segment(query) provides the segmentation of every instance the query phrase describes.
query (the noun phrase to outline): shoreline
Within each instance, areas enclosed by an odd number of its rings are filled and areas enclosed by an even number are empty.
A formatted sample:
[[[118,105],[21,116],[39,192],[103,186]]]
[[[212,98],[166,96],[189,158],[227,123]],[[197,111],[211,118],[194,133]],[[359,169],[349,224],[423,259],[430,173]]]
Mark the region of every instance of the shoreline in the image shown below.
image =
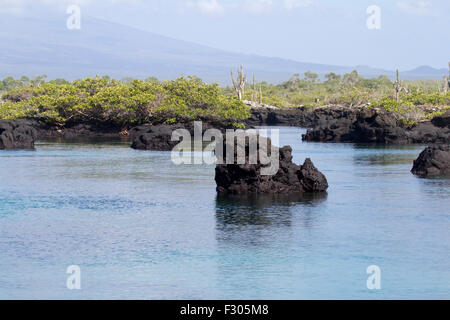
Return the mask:
[[[395,113],[379,109],[364,107],[346,107],[338,105],[331,105],[314,108],[302,107],[295,108],[255,107],[250,109],[251,116],[239,123],[246,129],[258,126],[289,126],[307,128],[307,132],[301,137],[304,141],[313,142],[333,142],[397,144],[450,144],[450,110],[431,119],[419,122],[413,125],[406,125],[396,117]],[[32,136],[34,141],[45,139],[90,139],[94,138],[109,139],[133,140],[136,135],[154,131],[161,132],[165,140],[170,139],[169,129],[178,128],[192,129],[192,121],[186,121],[169,124],[151,122],[137,126],[131,125],[118,126],[105,123],[74,123],[64,127],[57,127],[35,119],[19,119],[15,120],[0,120],[5,125],[12,124],[18,128],[31,128],[35,130],[24,130]],[[209,128],[217,128],[221,130],[234,128],[232,124],[226,120],[210,118],[201,120]],[[3,132],[12,129],[4,128]],[[20,137],[25,134],[21,132]]]

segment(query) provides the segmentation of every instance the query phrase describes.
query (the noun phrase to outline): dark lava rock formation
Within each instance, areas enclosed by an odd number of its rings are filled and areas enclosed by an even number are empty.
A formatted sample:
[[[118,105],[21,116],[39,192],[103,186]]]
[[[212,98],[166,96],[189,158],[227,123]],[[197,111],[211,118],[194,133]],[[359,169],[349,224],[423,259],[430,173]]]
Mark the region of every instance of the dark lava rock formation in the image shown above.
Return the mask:
[[[251,108],[251,117],[245,121],[247,126],[292,126],[311,127],[314,121],[312,114],[308,112],[303,108],[288,108],[284,109],[264,108]]]
[[[28,124],[27,120],[0,120],[0,149],[34,149],[34,142],[36,138],[36,130]]]
[[[273,175],[262,175],[261,170],[269,165],[261,163],[259,156],[256,164],[251,164],[249,160],[248,153],[248,139],[245,144],[246,156],[245,164],[236,164],[236,160],[237,148],[235,148],[235,164],[217,164],[215,171],[215,179],[217,186],[217,192],[220,194],[287,194],[294,193],[323,192],[327,190],[328,184],[326,177],[315,167],[310,159],[306,159],[303,165],[298,165],[292,162],[292,150],[290,146],[286,146],[282,148],[277,148],[279,151],[279,170]],[[270,139],[262,138],[267,140],[267,150],[271,150],[271,143]],[[258,144],[258,150],[262,147]],[[224,148],[226,147],[226,143],[224,143]]]
[[[194,122],[188,122],[184,123],[181,123],[170,125],[161,124],[155,125],[148,124],[132,128],[129,132],[132,142],[131,148],[136,149],[145,150],[171,151],[181,141],[171,141],[172,137],[172,132],[178,129],[185,129],[189,131],[191,135],[191,142],[194,138]],[[202,122],[201,130],[202,134],[209,129],[217,129],[223,133],[226,129],[231,129],[233,125],[229,124],[228,126]]]
[[[432,119],[432,124],[437,127],[444,128],[450,128],[450,109],[443,114],[444,115],[437,116]]]
[[[30,119],[25,121],[37,131],[37,139],[76,139],[106,138],[117,138],[122,137],[121,128],[110,124],[98,123],[70,123],[62,127],[46,124],[46,123],[38,120]]]
[[[416,175],[423,177],[442,176],[450,176],[450,145],[440,145],[438,146],[434,146],[428,147],[424,150],[414,162],[411,172]]]
[[[175,125],[145,125],[137,127],[131,129],[129,133],[131,137],[132,141],[131,148],[135,149],[144,150],[150,150],[169,151],[173,149],[180,141],[171,141],[172,133],[175,130],[179,129],[183,129],[186,127],[182,124],[177,124]]]
[[[345,142],[368,143],[400,144],[417,143],[450,143],[450,128],[442,126],[435,126],[436,119],[432,122],[427,122],[419,123],[411,127],[407,127],[390,112],[373,109],[361,109],[356,112],[351,112],[341,117],[320,119],[315,127],[302,136],[304,141],[327,142]],[[443,120],[438,120],[440,124],[446,122]]]
[[[253,107],[251,110],[251,117],[244,121],[247,126],[287,126],[310,127],[316,126],[320,121],[354,117],[360,112],[361,108],[355,107],[351,108],[337,105],[326,105],[321,107],[311,108],[306,107],[288,108],[282,108]]]

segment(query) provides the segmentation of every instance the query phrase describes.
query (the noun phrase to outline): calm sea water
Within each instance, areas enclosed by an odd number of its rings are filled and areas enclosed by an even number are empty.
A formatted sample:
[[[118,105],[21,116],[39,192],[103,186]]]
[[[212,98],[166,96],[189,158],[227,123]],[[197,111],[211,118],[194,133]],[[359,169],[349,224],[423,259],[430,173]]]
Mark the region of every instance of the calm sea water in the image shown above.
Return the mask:
[[[369,299],[450,298],[450,180],[415,178],[409,171],[422,146],[371,146],[367,145],[302,143],[300,128],[281,128],[281,145],[292,145],[296,163],[303,163],[304,157],[311,157],[316,166],[327,176],[330,186],[327,196],[300,199],[289,197],[266,197],[233,199],[216,197],[213,165],[174,166],[170,160],[170,153],[132,150],[126,142],[73,143],[39,142],[35,151],[0,151],[0,298],[5,299],[287,299]],[[381,267],[381,290],[368,291],[366,269],[370,264]],[[66,269],[70,264],[81,267],[81,290],[68,290]]]

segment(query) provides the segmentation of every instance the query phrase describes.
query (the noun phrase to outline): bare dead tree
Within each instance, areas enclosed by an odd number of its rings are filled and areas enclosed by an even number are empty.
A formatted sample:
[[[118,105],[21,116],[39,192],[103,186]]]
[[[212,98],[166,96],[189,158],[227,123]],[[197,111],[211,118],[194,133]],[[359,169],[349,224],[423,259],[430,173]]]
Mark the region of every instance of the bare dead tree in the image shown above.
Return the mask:
[[[239,70],[238,68],[238,75],[236,79],[235,80],[233,72],[231,69],[231,76],[233,84],[235,90],[239,100],[242,100],[245,90],[245,86],[247,82],[247,78],[245,74],[244,73],[243,66],[242,64]]]

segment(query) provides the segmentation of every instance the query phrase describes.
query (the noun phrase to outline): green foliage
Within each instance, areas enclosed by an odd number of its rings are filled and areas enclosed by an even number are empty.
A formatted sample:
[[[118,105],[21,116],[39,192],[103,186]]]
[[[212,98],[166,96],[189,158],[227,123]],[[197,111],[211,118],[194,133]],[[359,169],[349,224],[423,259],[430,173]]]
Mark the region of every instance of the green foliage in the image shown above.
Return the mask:
[[[346,90],[345,94],[341,94],[333,95],[329,98],[329,102],[336,104],[341,104],[349,106],[359,106],[369,104],[370,100],[370,91],[366,88],[362,88],[354,87]]]
[[[344,75],[342,81],[344,85],[349,86],[355,86],[363,79],[357,74],[359,73],[355,70],[351,71],[353,72]]]
[[[153,78],[146,81],[127,79],[123,81],[112,80],[108,77],[96,77],[76,80],[72,83],[60,80],[43,83],[37,86],[32,84],[11,90],[2,96],[4,103],[0,103],[0,118],[6,119],[27,118],[34,118],[43,120],[49,123],[62,126],[70,122],[97,122],[108,123],[119,126],[136,125],[151,121],[155,121],[163,123],[173,123],[185,120],[198,120],[209,118],[234,122],[247,118],[250,114],[248,108],[241,102],[234,98],[223,95],[217,84],[208,85],[196,77],[182,78],[161,83]]]
[[[267,97],[263,96],[262,102],[265,104],[275,106],[281,108],[283,108],[287,106],[287,103],[283,101],[280,97],[273,95]]]
[[[29,117],[28,116],[28,114],[27,109],[24,103],[18,102],[20,103],[16,103],[10,102],[9,101],[4,103],[0,104],[0,118],[3,119],[10,120]]]
[[[310,71],[307,71],[303,74],[305,74],[305,80],[309,82],[313,82],[313,83],[317,82],[319,78],[317,73],[314,73]]]
[[[450,110],[450,106],[447,106],[442,109],[443,110],[432,112],[433,113],[428,113],[425,117],[425,118],[430,119],[435,118],[433,117],[439,116],[443,114],[449,110]]]
[[[244,119],[250,116],[248,108],[240,101],[232,97],[228,97],[223,95],[217,84],[209,85],[203,82],[198,78],[194,76],[188,78],[182,77],[172,81],[163,81],[162,86],[168,99],[155,110],[162,118],[175,118],[178,120],[189,120],[213,118],[224,119],[234,121]]]
[[[112,79],[108,76],[82,79],[70,82],[60,78],[46,82],[46,75],[31,78],[24,77],[17,79],[10,77],[0,80],[0,90],[3,94],[0,104],[0,118],[11,119],[28,117],[41,119],[59,125],[84,121],[97,122],[106,122],[121,126],[133,125],[148,122],[169,123],[206,119],[225,120],[236,125],[249,116],[249,109],[235,97],[236,93],[232,87],[221,88],[216,84],[207,84],[195,77],[182,77],[172,81],[159,82],[155,77],[148,78],[144,81],[125,78],[120,81]],[[350,106],[360,106],[369,105],[386,109],[397,114],[408,123],[422,119],[426,113],[439,109],[450,105],[450,92],[442,93],[442,80],[428,80],[402,81],[402,86],[409,89],[399,93],[399,101],[394,100],[395,92],[392,81],[386,76],[368,79],[362,77],[355,71],[342,75],[328,72],[322,82],[316,73],[306,71],[303,77],[299,73],[295,74],[287,81],[277,84],[270,84],[266,82],[255,83],[255,87],[248,86],[244,96],[245,100],[259,99],[259,88],[261,88],[263,103],[279,107],[317,106],[331,104]],[[434,117],[427,114],[427,118]]]
[[[341,76],[337,74],[336,74],[333,72],[326,74],[325,77],[326,78],[328,83],[337,82],[341,80]]]
[[[235,129],[244,129],[246,128],[244,123],[240,123],[234,122],[232,124]]]
[[[398,101],[394,99],[386,97],[382,98],[382,99],[371,104],[371,107],[380,108],[382,108],[388,111],[397,113],[401,113],[405,112],[408,108],[414,107],[414,105],[410,102],[406,103],[402,101]]]
[[[448,93],[445,95],[438,92],[429,93],[417,92],[412,92],[404,98],[404,100],[412,103],[415,105],[439,105],[450,104],[450,94]]]
[[[70,84],[70,82],[66,80],[61,78],[59,78],[49,81],[49,83],[56,84]]]
[[[281,107],[316,106],[331,104],[335,104],[347,106],[363,106],[380,102],[383,98],[392,99],[396,96],[392,81],[386,76],[382,75],[375,78],[365,78],[360,76],[356,70],[342,76],[333,72],[326,74],[323,80],[318,79],[314,73],[307,71],[303,77],[298,73],[294,74],[289,80],[278,84],[269,84],[265,82],[256,83],[255,87],[259,89],[261,84],[263,103]],[[441,80],[426,80],[402,81],[402,86],[408,89],[399,92],[399,99],[402,105],[428,106],[429,105],[442,107],[450,104],[450,93],[445,94],[441,92],[443,85]],[[243,99],[252,100],[255,92],[252,86],[248,86]],[[222,88],[224,94],[231,96],[235,94],[231,87]]]
[[[400,119],[404,127],[413,127],[416,123],[417,125],[417,121],[410,119],[402,118]]]
[[[20,80],[17,80],[12,77],[8,77],[0,81],[0,91],[6,91],[21,87],[25,84]],[[30,80],[28,78],[22,80],[29,82],[28,81]]]
[[[375,107],[382,108],[386,110],[395,114],[400,121],[406,126],[411,126],[415,124],[419,121],[425,118],[424,112],[417,106],[410,102],[404,101],[398,101],[392,98],[384,97],[384,98],[372,104],[371,107]]]

